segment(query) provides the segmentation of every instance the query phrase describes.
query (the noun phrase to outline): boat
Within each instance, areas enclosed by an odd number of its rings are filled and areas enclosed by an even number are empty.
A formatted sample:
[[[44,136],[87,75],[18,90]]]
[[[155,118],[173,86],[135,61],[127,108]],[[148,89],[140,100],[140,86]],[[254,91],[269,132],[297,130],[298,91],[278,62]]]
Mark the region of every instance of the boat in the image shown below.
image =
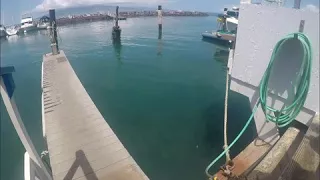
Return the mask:
[[[235,38],[235,34],[231,33],[222,32],[220,31],[215,31],[211,32],[205,31],[207,32],[202,33],[202,36],[204,40],[210,40],[218,42],[221,44],[228,45],[230,45]]]
[[[37,28],[40,29],[47,29],[49,27],[50,23],[50,18],[46,16],[42,16],[44,17],[41,17],[37,25]]]
[[[29,31],[36,30],[37,28],[36,24],[34,22],[32,17],[24,17],[26,18],[22,18],[21,23],[21,31],[23,31],[25,33]]]
[[[217,19],[218,23],[218,30],[210,32],[207,31],[201,34],[203,38],[212,39],[217,39],[215,40],[230,42],[230,43],[235,40],[235,36],[237,31],[238,21],[239,12],[239,8],[235,7],[233,7],[232,10],[228,10],[227,8],[224,9],[224,13],[223,14],[219,14]]]
[[[4,37],[8,34],[6,32],[6,28],[2,25],[0,25],[0,37]]]
[[[17,34],[19,30],[20,29],[16,26],[9,26],[11,27],[7,27],[6,30],[7,36],[12,36]]]
[[[227,25],[226,24],[227,30],[227,31],[234,32],[236,31],[238,25],[239,9],[238,7],[233,7],[232,10],[228,10],[226,7],[225,10],[226,8],[225,13],[221,16],[219,17],[224,18],[225,18],[225,21]]]

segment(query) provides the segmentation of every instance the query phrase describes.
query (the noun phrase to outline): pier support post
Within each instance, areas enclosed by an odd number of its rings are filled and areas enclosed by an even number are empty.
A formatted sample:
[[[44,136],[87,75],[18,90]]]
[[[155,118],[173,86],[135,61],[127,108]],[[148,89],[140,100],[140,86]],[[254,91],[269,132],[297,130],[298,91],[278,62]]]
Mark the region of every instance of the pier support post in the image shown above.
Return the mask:
[[[158,7],[157,13],[158,11],[158,39],[162,39],[162,7],[160,4]]]
[[[119,16],[118,18],[119,14],[118,9],[119,11],[119,6],[117,6],[116,9],[115,25],[113,28],[112,32],[113,40],[120,40],[121,33],[121,29],[118,24]]]
[[[49,31],[50,35],[51,47],[52,51],[52,55],[56,55],[59,54],[58,42],[57,37],[57,30],[56,32],[57,27],[56,22],[55,11],[56,10],[52,9],[50,11],[49,9],[50,23],[50,29],[49,27],[50,33]]]

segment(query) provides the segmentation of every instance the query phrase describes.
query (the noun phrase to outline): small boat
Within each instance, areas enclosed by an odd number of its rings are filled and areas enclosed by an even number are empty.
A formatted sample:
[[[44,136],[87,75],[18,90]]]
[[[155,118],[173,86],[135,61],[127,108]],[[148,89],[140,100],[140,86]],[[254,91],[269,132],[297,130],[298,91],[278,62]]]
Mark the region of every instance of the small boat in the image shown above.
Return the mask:
[[[203,39],[216,40],[218,42],[223,43],[227,45],[228,45],[234,41],[235,39],[235,34],[231,33],[227,33],[222,31],[209,32],[207,31],[203,33],[202,34]]]
[[[4,26],[0,24],[0,37],[4,37],[7,36],[6,29]]]
[[[6,30],[7,36],[17,35],[16,34],[18,33],[19,29],[19,28],[15,26],[10,26],[12,27],[7,27]]]
[[[226,27],[226,31],[231,32],[236,32],[237,27],[238,25],[239,9],[238,7],[233,7],[232,10],[228,10],[226,7],[224,13],[225,14],[219,15],[220,18],[225,19]]]
[[[25,33],[29,31],[32,31],[37,29],[37,27],[35,23],[34,22],[32,17],[24,17],[26,18],[22,18],[21,23],[21,31],[23,31]]]
[[[50,23],[50,18],[46,16],[42,16],[44,17],[41,17],[37,25],[37,28],[40,29],[47,29],[49,27]]]
[[[219,15],[217,20],[218,22],[218,26],[217,31],[209,32],[202,33],[202,37],[205,38],[211,39],[215,39],[219,41],[225,41],[230,43],[235,40],[235,36],[237,31],[238,21],[239,12],[239,8],[234,7],[232,11],[227,10],[227,8],[224,9],[224,13]]]

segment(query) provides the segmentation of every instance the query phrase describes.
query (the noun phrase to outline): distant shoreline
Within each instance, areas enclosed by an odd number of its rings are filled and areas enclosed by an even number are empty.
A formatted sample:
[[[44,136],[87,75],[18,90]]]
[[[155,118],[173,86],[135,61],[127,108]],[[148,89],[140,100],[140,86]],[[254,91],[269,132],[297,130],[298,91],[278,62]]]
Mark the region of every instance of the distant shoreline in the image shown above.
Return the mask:
[[[107,20],[105,21],[110,21],[115,19],[115,15],[110,13],[90,13],[92,14],[73,15],[69,15],[65,17],[61,17],[56,20],[58,26],[62,26],[63,25],[80,23],[98,21],[102,21]],[[150,17],[157,17],[158,15],[156,11],[131,11],[129,12],[119,12],[119,20],[125,20],[128,18]],[[162,12],[162,16],[167,17],[205,17],[210,15],[207,13],[200,12],[180,11],[164,11],[166,12]]]

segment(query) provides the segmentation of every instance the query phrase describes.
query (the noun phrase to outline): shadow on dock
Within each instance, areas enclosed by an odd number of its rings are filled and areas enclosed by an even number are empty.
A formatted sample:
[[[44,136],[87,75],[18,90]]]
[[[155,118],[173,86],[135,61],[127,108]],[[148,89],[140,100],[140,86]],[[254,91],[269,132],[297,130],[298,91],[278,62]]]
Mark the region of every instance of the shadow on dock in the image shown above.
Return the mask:
[[[73,179],[74,176],[78,168],[81,167],[82,170],[87,180],[98,180],[98,179],[96,175],[87,158],[86,157],[85,153],[81,150],[77,150],[75,154],[76,158],[73,164],[72,165],[64,178],[64,180],[69,180]]]

